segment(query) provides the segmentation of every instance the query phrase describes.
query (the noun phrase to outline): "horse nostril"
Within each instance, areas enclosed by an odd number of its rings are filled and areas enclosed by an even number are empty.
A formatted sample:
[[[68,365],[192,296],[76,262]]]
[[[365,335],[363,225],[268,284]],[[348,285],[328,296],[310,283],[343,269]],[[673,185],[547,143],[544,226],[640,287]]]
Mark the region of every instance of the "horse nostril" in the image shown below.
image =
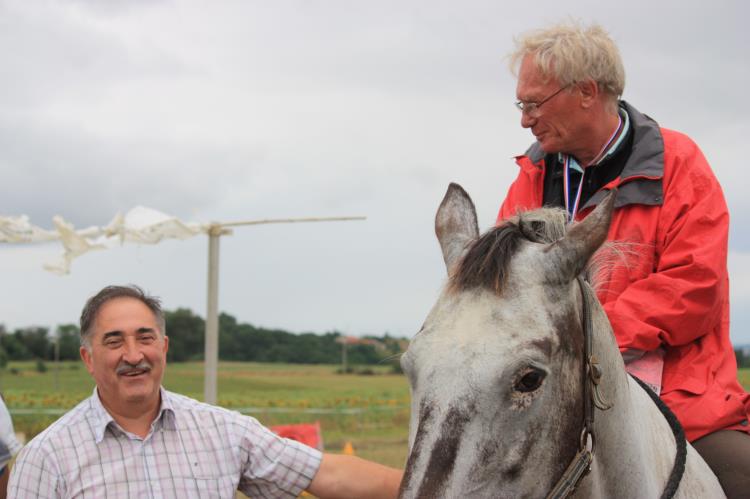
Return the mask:
[[[533,369],[523,375],[514,385],[514,390],[525,393],[537,390],[541,385],[546,375],[544,371]]]

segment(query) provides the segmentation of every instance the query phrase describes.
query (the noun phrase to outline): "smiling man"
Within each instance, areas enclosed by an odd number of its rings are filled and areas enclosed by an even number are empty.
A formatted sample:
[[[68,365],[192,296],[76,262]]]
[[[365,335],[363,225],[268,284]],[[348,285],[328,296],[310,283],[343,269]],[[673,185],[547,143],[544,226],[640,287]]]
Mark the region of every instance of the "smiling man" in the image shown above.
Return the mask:
[[[729,336],[729,291],[727,269],[728,212],[721,188],[700,148],[686,135],[664,128],[621,98],[626,74],[616,45],[602,27],[566,24],[530,32],[520,36],[510,62],[518,77],[516,94],[521,126],[530,130],[536,140],[526,153],[516,158],[520,171],[499,211],[498,223],[522,210],[548,206],[565,209],[570,222],[584,219],[611,189],[618,193],[608,239],[625,243],[626,263],[607,267],[597,283],[598,296],[610,321],[628,370],[650,384],[681,421],[687,437],[715,472],[729,497],[746,497],[750,487],[750,398],[737,381],[737,366]],[[675,85],[690,84],[665,74],[652,76]]]
[[[157,498],[212,497],[234,498],[237,489],[252,497],[296,497],[305,489],[322,498],[388,498],[396,496],[403,472],[351,456],[324,454],[297,442],[279,437],[252,418],[166,391],[161,386],[169,343],[159,299],[146,295],[138,286],[109,286],[88,300],[81,317],[81,356],[96,385],[93,394],[33,439],[20,453],[11,475],[9,496],[15,498],[134,497]]]

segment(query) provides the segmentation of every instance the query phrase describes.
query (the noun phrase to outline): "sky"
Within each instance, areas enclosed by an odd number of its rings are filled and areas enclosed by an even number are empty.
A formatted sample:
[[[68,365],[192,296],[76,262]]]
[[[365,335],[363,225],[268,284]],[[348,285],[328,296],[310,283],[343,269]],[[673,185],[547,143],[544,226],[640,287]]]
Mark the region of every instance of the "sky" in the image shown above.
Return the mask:
[[[35,225],[51,229],[54,214],[81,228],[105,225],[117,214],[141,204],[195,223],[322,216],[367,216],[367,221],[241,227],[221,239],[219,308],[245,323],[300,332],[414,336],[438,295],[446,273],[433,228],[435,212],[450,182],[459,182],[475,201],[481,229],[489,229],[517,169],[512,158],[530,146],[532,135],[520,127],[520,115],[514,106],[516,81],[506,65],[515,34],[569,19],[602,24],[618,44],[627,70],[624,99],[665,126],[688,134],[700,145],[724,189],[731,215],[729,260],[733,343],[750,344],[750,184],[743,145],[750,130],[747,1],[546,1],[509,3],[493,1],[188,1],[0,0],[0,215],[28,215]],[[134,283],[161,297],[166,309],[185,307],[206,315],[207,237],[149,245],[126,245],[85,255],[74,261],[70,275],[60,277],[41,268],[60,256],[59,244],[0,245],[0,323],[9,328],[76,323],[85,300],[105,285]]]

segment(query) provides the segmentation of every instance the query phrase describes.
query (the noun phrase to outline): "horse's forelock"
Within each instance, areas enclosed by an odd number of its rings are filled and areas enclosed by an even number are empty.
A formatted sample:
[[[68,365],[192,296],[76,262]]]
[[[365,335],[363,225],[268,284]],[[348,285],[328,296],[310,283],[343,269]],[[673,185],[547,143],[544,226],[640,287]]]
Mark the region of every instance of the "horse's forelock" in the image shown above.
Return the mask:
[[[479,288],[487,289],[500,295],[506,282],[511,258],[519,249],[522,241],[547,244],[558,240],[565,236],[568,226],[565,210],[555,208],[543,208],[520,214],[489,230],[471,243],[449,281],[449,289],[456,292]],[[620,242],[607,242],[592,256],[585,274],[586,280],[596,289],[598,285],[607,283],[606,271],[622,266],[628,266],[631,261],[638,256],[639,250],[636,245]]]
[[[506,282],[511,258],[518,250],[523,240],[538,243],[551,243],[564,236],[566,228],[564,211],[556,208],[546,208],[523,213],[509,219],[500,225],[486,232],[470,245],[450,279],[450,287],[454,292],[483,287],[500,295]]]
[[[523,237],[517,224],[508,222],[485,233],[472,243],[462,258],[456,270],[450,278],[450,288],[455,291],[461,291],[476,288],[485,288],[500,294],[506,280],[509,262],[511,258],[516,252]]]

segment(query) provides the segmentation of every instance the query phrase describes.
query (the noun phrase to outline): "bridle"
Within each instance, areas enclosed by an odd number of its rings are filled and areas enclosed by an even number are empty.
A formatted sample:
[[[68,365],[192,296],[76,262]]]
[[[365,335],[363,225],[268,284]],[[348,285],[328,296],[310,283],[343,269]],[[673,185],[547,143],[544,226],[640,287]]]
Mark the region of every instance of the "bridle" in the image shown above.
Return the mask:
[[[590,302],[593,292],[582,276],[577,278],[582,297],[582,320],[584,340],[583,387],[583,399],[584,411],[583,424],[578,451],[561,477],[547,496],[547,499],[564,499],[572,494],[582,479],[590,472],[596,441],[593,426],[596,408],[603,411],[610,409],[613,405],[605,400],[599,390],[602,372],[593,350],[593,325]],[[677,419],[664,403],[639,380],[634,378],[654,401],[664,415],[673,431],[677,448],[674,466],[661,497],[665,499],[673,497],[677,490],[685,467],[686,451],[686,443],[684,433]]]
[[[592,293],[590,287],[580,275],[577,279],[582,297],[582,320],[584,340],[583,387],[583,403],[584,409],[583,426],[580,438],[578,451],[561,477],[547,496],[547,499],[560,499],[565,498],[572,494],[584,476],[590,472],[596,441],[593,426],[595,415],[595,409],[608,410],[613,406],[605,400],[599,390],[602,372],[597,359],[593,351],[593,323],[591,313],[590,300]]]

